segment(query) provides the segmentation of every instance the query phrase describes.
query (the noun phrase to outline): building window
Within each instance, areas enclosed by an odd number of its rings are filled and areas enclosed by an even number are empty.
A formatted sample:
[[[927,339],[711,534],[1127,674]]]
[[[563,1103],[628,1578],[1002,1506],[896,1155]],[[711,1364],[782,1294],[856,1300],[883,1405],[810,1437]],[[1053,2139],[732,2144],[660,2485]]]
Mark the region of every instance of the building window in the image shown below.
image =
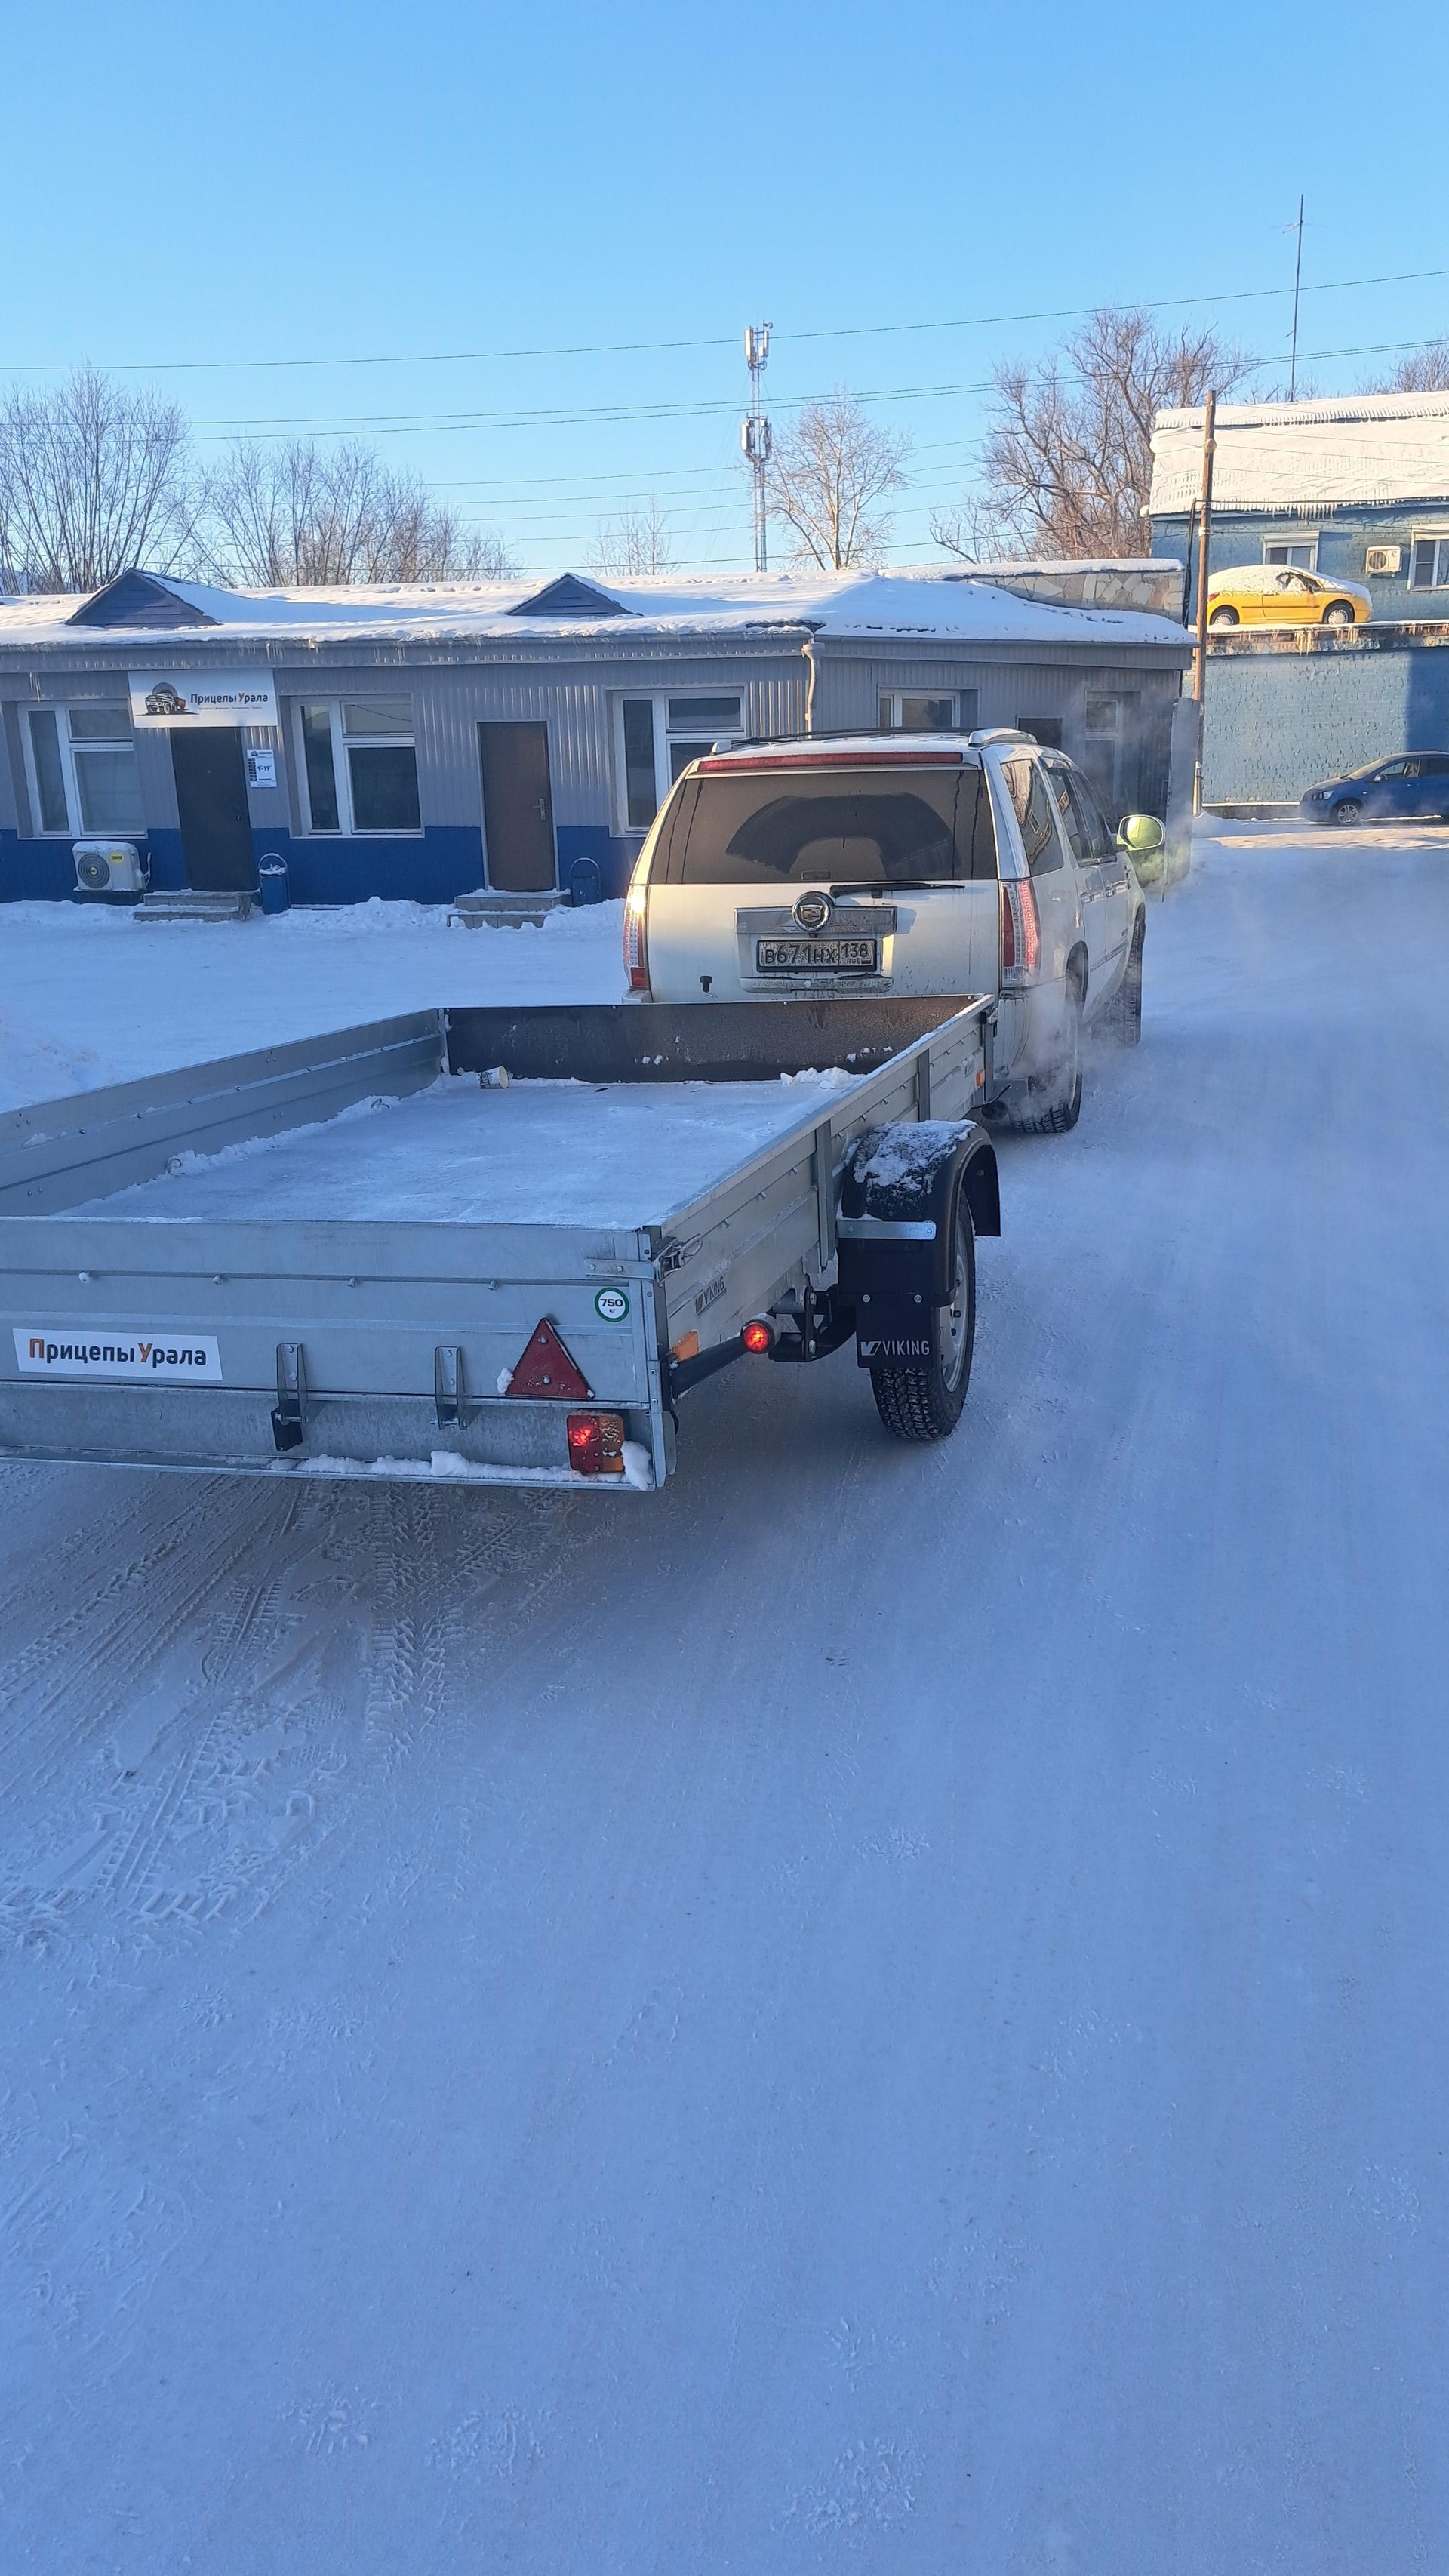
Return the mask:
[[[1413,590],[1449,587],[1449,535],[1415,537],[1411,553],[1410,586]]]
[[[970,731],[976,726],[978,693],[975,689],[946,695],[883,691],[879,695],[879,726],[882,731],[936,732]]]
[[[1137,700],[1136,695],[1087,690],[1084,701],[1082,765],[1108,815],[1116,822],[1129,805],[1134,788],[1130,773],[1137,732]]]
[[[744,730],[740,693],[713,695],[662,692],[626,697],[619,701],[616,741],[616,774],[621,782],[620,803],[623,828],[633,831],[647,830],[672,785],[689,762],[708,753],[719,742],[742,738]]]
[[[1285,566],[1314,571],[1317,567],[1318,538],[1291,540],[1263,540],[1262,559],[1265,565]]]
[[[315,834],[417,833],[421,830],[412,706],[407,696],[302,701],[295,709],[299,774],[302,782],[305,828]]]
[[[138,768],[128,706],[123,702],[75,705],[67,708],[30,708],[27,713],[30,783],[34,813],[40,833],[134,835],[146,831]]]

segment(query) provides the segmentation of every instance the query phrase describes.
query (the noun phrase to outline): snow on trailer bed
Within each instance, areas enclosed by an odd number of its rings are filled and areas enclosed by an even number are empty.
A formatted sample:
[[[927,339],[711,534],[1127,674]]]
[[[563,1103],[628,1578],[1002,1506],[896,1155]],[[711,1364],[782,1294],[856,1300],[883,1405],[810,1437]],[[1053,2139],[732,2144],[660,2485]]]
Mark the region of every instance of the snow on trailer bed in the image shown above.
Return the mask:
[[[324,1221],[510,1223],[639,1227],[659,1224],[815,1111],[823,1115],[856,1078],[843,1068],[754,1082],[662,1084],[627,1088],[572,1080],[522,1080],[491,1088],[476,1075],[443,1075],[425,1093],[357,1102],[323,1122],[205,1153],[182,1152],[163,1174],[77,1208],[77,1216],[162,1223],[263,1216]]]

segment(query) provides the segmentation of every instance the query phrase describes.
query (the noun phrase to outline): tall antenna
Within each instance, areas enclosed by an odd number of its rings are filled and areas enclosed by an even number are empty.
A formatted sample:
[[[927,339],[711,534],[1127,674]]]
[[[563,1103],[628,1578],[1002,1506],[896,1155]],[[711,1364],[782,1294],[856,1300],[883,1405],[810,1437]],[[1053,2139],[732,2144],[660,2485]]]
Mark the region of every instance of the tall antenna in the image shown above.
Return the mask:
[[[1289,402],[1295,400],[1296,384],[1296,361],[1299,315],[1299,303],[1304,222],[1304,198],[1301,193],[1296,228],[1297,241],[1296,248],[1290,368]]]
[[[767,569],[766,509],[765,473],[772,451],[771,422],[762,414],[762,377],[768,358],[771,324],[767,321],[746,327],[744,338],[746,360],[751,379],[750,412],[742,426],[742,448],[752,472],[753,485],[755,570],[760,573]]]

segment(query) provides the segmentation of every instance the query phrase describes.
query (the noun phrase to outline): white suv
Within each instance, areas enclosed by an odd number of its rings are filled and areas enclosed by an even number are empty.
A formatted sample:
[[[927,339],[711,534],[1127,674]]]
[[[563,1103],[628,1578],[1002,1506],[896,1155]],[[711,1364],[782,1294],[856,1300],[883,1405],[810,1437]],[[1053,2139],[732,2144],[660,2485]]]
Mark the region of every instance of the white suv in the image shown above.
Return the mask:
[[[1023,1127],[1057,1133],[1075,1124],[1081,1102],[1081,1032],[1095,1025],[1134,1045],[1140,1032],[1144,898],[1128,851],[1146,855],[1162,844],[1153,818],[1128,817],[1119,835],[1107,821],[1090,782],[1068,759],[1016,731],[954,736],[876,735],[723,748],[685,768],[650,831],[635,869],[625,909],[625,957],[631,991],[672,1003],[795,997],[999,996],[993,1097]]]

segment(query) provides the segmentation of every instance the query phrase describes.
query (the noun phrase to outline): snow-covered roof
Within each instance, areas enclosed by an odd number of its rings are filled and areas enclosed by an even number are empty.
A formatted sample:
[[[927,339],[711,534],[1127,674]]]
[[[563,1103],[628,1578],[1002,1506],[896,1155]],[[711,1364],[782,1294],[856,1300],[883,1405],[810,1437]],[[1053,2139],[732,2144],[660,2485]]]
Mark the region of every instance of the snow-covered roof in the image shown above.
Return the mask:
[[[771,574],[707,580],[678,575],[592,579],[616,606],[616,615],[530,614],[526,605],[541,594],[538,582],[448,583],[283,590],[227,589],[160,576],[166,590],[210,622],[177,627],[187,651],[205,650],[210,641],[319,642],[494,639],[517,647],[525,638],[579,640],[757,636],[773,628],[813,629],[827,638],[935,639],[945,644],[1040,643],[1169,646],[1185,642],[1183,627],[1166,617],[1129,610],[1024,599],[990,581],[932,569],[899,573]],[[73,645],[86,648],[128,637],[126,626],[71,625],[79,600],[32,597],[0,602],[0,646]],[[134,632],[153,660],[160,648],[157,627],[150,623]]]
[[[1357,502],[1441,501],[1449,497],[1449,393],[1368,395],[1340,400],[1218,407],[1212,499],[1215,511],[1270,508],[1298,512]],[[1152,442],[1154,463],[1149,510],[1154,517],[1186,513],[1201,490],[1203,411],[1199,409],[1158,412]]]

